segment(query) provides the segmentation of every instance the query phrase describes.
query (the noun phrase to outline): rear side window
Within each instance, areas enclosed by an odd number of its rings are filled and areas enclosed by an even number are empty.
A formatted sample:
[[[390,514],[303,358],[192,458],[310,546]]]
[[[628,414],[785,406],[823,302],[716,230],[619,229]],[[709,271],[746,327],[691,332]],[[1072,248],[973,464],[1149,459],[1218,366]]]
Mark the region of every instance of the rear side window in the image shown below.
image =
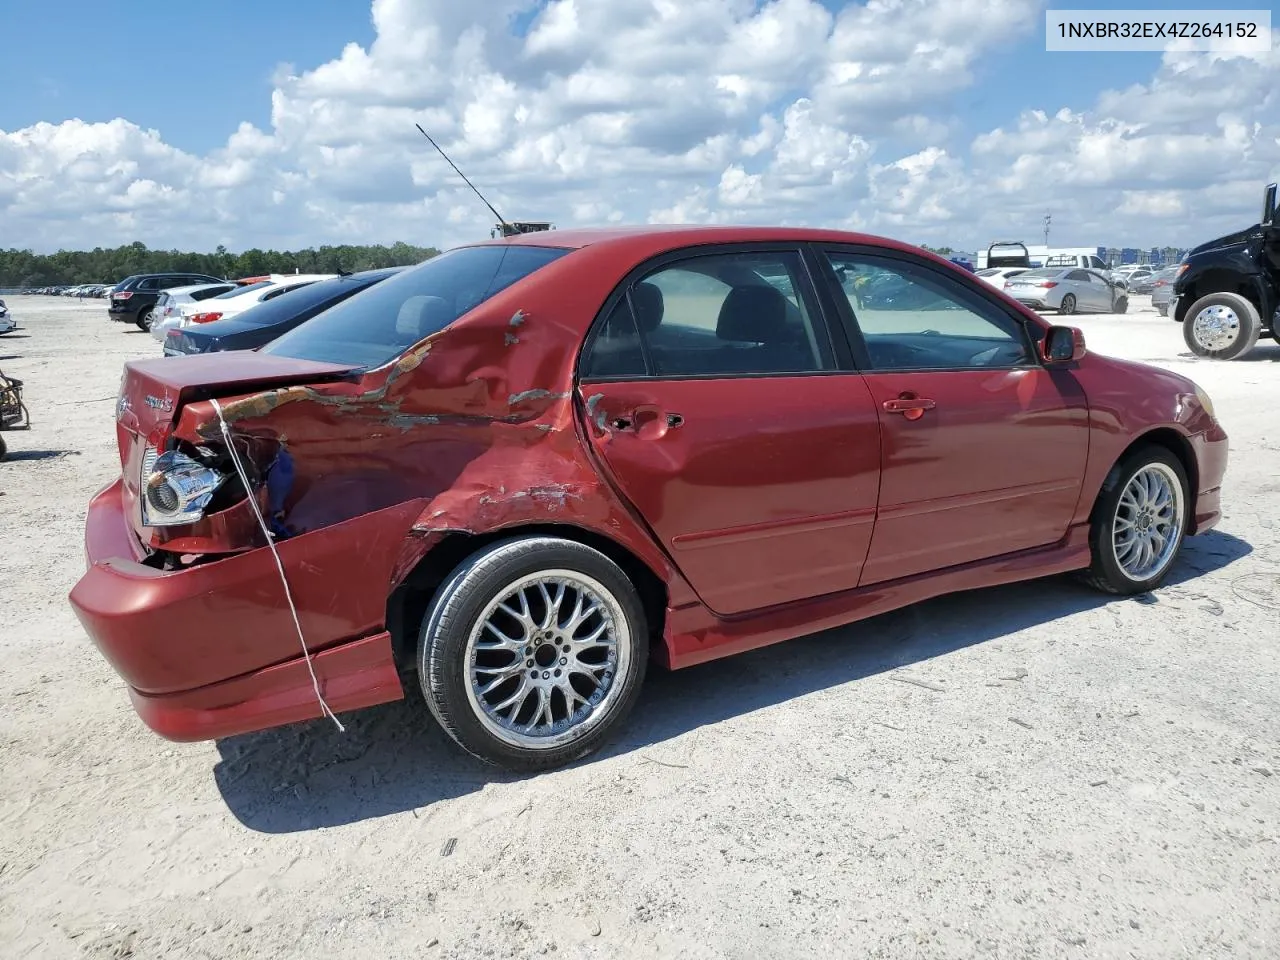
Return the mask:
[[[455,248],[392,277],[322,313],[264,347],[262,352],[318,361],[349,363],[365,368],[381,366],[421,340],[442,329],[484,301],[568,253],[569,249],[518,245],[495,245]]]
[[[140,281],[137,285],[137,289],[141,291],[152,291],[158,289],[159,284],[157,278],[147,278]]]
[[[805,283],[802,262],[795,252],[752,252],[692,257],[657,269],[633,284],[593,335],[581,365],[581,377],[594,379],[651,375],[660,378],[748,376],[811,373],[835,369],[827,328],[815,319],[816,309],[799,293]]]

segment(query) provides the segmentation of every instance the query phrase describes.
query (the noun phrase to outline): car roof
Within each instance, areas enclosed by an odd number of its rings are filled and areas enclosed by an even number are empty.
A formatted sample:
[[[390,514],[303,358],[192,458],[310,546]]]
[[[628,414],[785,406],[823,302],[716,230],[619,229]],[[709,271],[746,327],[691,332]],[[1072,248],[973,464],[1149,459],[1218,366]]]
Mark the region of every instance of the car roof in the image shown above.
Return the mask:
[[[617,247],[620,252],[650,256],[691,246],[702,245],[761,242],[862,244],[916,254],[947,264],[953,269],[968,273],[963,268],[918,246],[875,235],[826,228],[741,225],[649,224],[580,228],[536,232],[469,243],[460,246],[485,246],[518,245],[577,249],[593,246]]]

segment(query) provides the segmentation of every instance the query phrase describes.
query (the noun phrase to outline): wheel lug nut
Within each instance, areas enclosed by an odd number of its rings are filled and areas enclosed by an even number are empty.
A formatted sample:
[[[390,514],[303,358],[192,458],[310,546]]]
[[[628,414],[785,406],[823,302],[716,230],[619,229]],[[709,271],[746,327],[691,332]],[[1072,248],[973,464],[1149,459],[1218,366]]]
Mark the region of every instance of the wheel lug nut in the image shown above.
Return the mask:
[[[562,650],[567,653],[570,649],[570,645],[566,644],[562,646]]]
[[[538,670],[531,670],[530,673],[531,678],[536,680],[538,677]]]
[[[532,646],[526,646],[524,650],[525,655],[528,656],[532,655],[533,650]]]
[[[549,679],[550,677],[550,671],[544,671],[542,675],[543,680],[544,679]]]
[[[561,666],[563,666],[567,664],[567,658],[562,657],[559,662]]]
[[[531,659],[526,661],[526,666],[529,667],[533,667],[535,662]]]
[[[561,670],[557,669],[553,672],[556,677],[560,677],[561,675]]]

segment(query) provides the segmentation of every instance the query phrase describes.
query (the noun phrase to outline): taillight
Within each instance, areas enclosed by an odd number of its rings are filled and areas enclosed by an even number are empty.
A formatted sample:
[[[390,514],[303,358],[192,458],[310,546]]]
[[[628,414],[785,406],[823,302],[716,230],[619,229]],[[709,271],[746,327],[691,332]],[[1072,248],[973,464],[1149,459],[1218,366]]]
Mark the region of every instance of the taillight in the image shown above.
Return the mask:
[[[215,321],[221,318],[222,312],[203,312],[193,314],[190,318],[191,323],[206,323]]]
[[[1057,286],[1059,284],[1055,281],[1045,281],[1038,284],[1039,287],[1044,288],[1052,288]]]
[[[112,294],[112,298],[118,300],[127,300],[133,295],[132,292],[127,291],[123,292],[117,292]]]
[[[158,454],[155,448],[149,445],[144,454],[141,473],[142,511],[143,523],[148,526],[171,526],[195,523],[203,517],[203,511],[226,478],[224,474],[202,464],[178,450],[171,450]]]

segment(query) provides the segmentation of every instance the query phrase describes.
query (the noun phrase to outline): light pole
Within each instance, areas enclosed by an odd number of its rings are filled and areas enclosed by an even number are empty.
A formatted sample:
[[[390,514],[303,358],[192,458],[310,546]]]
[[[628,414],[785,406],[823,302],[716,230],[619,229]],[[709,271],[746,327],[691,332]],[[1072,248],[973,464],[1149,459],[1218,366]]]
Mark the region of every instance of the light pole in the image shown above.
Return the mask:
[[[1044,244],[1047,249],[1049,242],[1050,227],[1051,221],[1051,214],[1046,214],[1043,219],[1044,227]]]

